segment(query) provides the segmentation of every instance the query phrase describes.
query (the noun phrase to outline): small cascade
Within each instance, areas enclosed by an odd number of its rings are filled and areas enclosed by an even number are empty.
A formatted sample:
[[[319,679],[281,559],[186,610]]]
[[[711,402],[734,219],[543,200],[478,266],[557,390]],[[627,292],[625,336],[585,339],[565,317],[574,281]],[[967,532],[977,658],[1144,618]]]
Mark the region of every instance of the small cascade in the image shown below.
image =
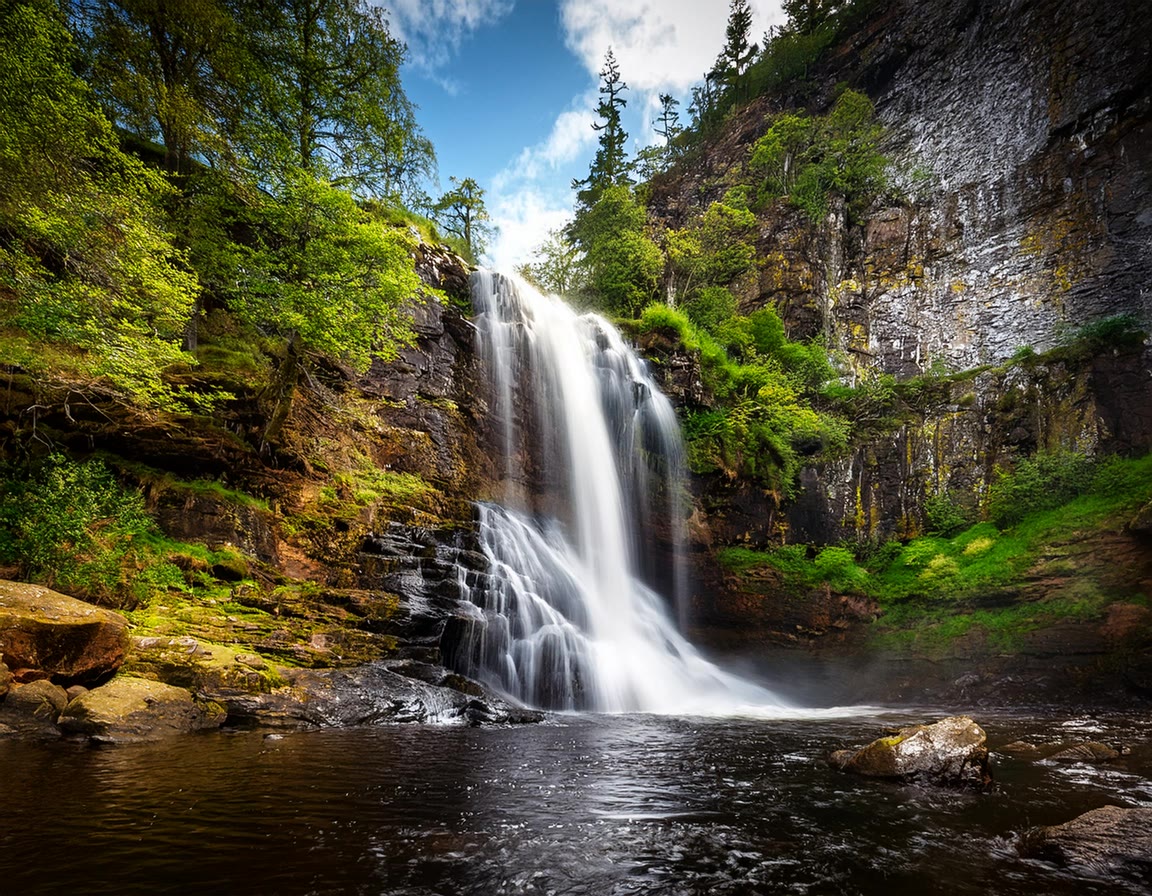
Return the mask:
[[[488,566],[486,573],[460,573],[466,608],[447,628],[443,642],[446,663],[524,703],[547,709],[712,713],[782,705],[772,693],[725,672],[703,658],[681,634],[676,619],[685,597],[682,552],[685,499],[682,444],[674,411],[637,356],[608,322],[594,314],[579,315],[558,299],[542,295],[518,280],[481,270],[472,276],[478,349],[489,369],[491,413],[498,425],[506,478],[504,503],[479,505],[479,542]]]

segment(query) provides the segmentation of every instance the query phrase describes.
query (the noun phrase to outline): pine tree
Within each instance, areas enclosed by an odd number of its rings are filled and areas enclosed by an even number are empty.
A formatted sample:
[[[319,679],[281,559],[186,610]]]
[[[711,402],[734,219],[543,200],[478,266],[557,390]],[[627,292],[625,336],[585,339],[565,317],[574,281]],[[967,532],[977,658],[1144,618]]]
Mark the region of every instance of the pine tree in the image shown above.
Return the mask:
[[[656,134],[665,140],[666,157],[670,157],[673,149],[673,143],[683,130],[679,123],[679,114],[676,109],[679,104],[678,100],[670,94],[662,94],[658,97],[661,104],[661,113],[654,122]]]
[[[600,120],[591,126],[600,134],[599,145],[588,175],[584,180],[573,180],[573,188],[578,190],[577,197],[579,208],[587,209],[594,206],[606,188],[613,185],[626,185],[631,183],[630,168],[626,154],[626,143],[628,136],[621,125],[621,111],[627,104],[622,94],[628,87],[622,80],[613,51],[610,47],[606,54],[604,69],[600,72],[601,82],[599,90],[601,99],[597,107],[597,114]]]
[[[732,99],[740,99],[744,76],[758,48],[756,44],[748,42],[752,21],[752,15],[748,0],[731,0],[729,16],[726,29],[726,44],[717,62],[720,78],[724,86],[732,95]]]

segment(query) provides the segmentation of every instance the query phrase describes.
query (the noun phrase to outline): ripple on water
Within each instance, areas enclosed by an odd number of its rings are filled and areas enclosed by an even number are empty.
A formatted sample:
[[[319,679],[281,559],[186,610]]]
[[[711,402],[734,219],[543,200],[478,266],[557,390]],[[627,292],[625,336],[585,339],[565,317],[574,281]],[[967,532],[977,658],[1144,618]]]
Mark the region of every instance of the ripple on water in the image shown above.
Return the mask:
[[[919,711],[810,719],[749,720],[632,716],[551,718],[545,725],[513,729],[413,727],[290,734],[272,743],[252,734],[190,738],[173,744],[95,751],[57,745],[0,744],[0,891],[24,894],[75,892],[110,894],[187,892],[190,867],[203,892],[228,892],[244,880],[254,892],[412,894],[719,894],[948,892],[960,896],[1116,893],[1115,885],[1017,858],[1014,838],[1032,826],[1062,822],[1103,804],[1152,804],[1152,727],[1144,717],[1092,719],[1104,738],[1132,744],[1132,754],[1114,766],[1071,765],[997,756],[997,789],[989,794],[962,794],[855,778],[829,767],[822,758],[835,748],[864,744],[892,727],[948,714]],[[992,742],[1065,742],[1071,729],[1043,717],[991,713],[982,721]]]

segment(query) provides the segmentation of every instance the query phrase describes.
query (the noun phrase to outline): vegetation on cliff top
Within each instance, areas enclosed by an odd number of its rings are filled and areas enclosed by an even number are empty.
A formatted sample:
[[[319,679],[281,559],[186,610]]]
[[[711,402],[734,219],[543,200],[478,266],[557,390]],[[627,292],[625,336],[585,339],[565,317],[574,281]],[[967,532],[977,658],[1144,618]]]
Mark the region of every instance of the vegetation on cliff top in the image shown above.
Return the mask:
[[[1094,462],[1080,455],[1064,454],[1038,456],[1000,474],[988,498],[985,519],[955,532],[929,534],[903,542],[816,547],[792,543],[767,552],[738,547],[722,548],[718,557],[727,570],[753,583],[756,569],[770,568],[778,572],[782,588],[800,594],[819,587],[874,599],[882,612],[874,626],[881,641],[892,646],[914,643],[921,647],[943,646],[956,637],[981,628],[1002,647],[1011,647],[1026,632],[1060,618],[1098,619],[1110,603],[1118,600],[1146,604],[1147,598],[1137,581],[1126,579],[1098,549],[1101,540],[1120,535],[1140,510],[1152,502],[1152,454],[1136,459],[1112,458]]]

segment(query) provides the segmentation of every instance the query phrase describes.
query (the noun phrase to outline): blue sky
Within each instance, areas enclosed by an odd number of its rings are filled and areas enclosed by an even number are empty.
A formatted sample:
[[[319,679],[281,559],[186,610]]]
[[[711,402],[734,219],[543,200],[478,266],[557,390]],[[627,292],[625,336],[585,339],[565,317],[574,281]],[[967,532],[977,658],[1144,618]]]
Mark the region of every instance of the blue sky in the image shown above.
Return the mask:
[[[486,205],[500,230],[489,251],[489,263],[503,270],[528,259],[549,228],[562,226],[570,216],[572,202],[571,179],[584,176],[596,148],[595,111],[600,72],[608,46],[612,46],[628,89],[624,121],[632,152],[657,140],[652,130],[660,93],[669,92],[681,99],[682,120],[686,122],[691,88],[711,65],[722,46],[730,0],[376,0],[388,10],[391,28],[409,47],[403,82],[410,99],[419,106],[418,121],[437,149],[442,189],[449,187],[448,176],[474,177],[486,191]],[[778,0],[750,0],[754,15],[752,37],[757,41],[768,26],[782,22]]]

